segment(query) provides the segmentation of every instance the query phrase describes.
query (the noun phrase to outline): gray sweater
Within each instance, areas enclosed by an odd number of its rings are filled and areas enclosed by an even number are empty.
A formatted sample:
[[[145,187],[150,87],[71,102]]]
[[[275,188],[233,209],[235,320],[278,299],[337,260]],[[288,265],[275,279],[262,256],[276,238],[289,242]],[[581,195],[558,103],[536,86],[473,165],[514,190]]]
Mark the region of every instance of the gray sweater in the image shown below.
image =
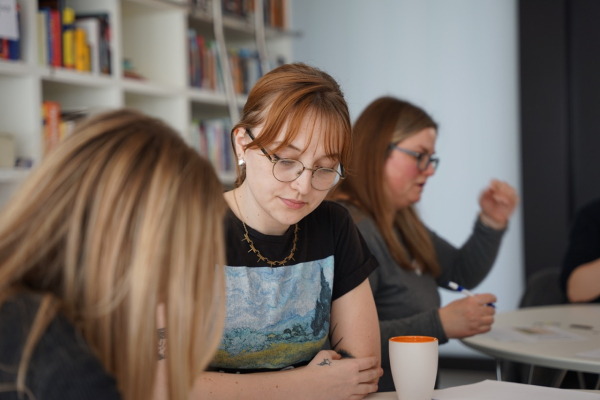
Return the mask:
[[[379,316],[382,348],[382,366],[384,374],[379,383],[379,391],[394,390],[389,364],[388,342],[391,337],[406,335],[417,335],[432,336],[438,338],[440,344],[448,342],[439,317],[440,297],[437,286],[447,287],[447,281],[453,281],[467,288],[473,288],[481,282],[490,270],[496,258],[504,231],[494,230],[484,225],[479,219],[475,222],[472,234],[467,241],[459,250],[430,230],[428,230],[436,252],[441,269],[441,275],[436,278],[427,273],[419,274],[414,271],[405,269],[396,263],[388,249],[383,238],[373,220],[354,206],[344,201],[343,205],[347,207],[371,251],[380,263],[380,267],[371,274],[369,278]]]

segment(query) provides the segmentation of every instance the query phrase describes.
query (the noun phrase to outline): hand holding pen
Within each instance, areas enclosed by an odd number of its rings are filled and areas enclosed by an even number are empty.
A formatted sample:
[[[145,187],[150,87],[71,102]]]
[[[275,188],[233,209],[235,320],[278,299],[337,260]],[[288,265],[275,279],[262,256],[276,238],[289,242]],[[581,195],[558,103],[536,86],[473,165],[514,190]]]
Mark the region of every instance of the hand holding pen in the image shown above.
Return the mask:
[[[464,294],[469,297],[474,297],[475,295],[471,292],[460,285],[454,282],[450,281],[448,281],[448,288],[455,291],[460,292]],[[495,308],[495,304],[492,302],[485,304],[488,306]]]
[[[496,297],[492,294],[473,294],[462,287],[462,290],[454,289],[463,292],[467,297],[452,302],[443,307],[438,310],[440,321],[445,333],[448,338],[462,338],[486,332],[490,330],[494,320],[495,308],[487,305],[496,302]]]

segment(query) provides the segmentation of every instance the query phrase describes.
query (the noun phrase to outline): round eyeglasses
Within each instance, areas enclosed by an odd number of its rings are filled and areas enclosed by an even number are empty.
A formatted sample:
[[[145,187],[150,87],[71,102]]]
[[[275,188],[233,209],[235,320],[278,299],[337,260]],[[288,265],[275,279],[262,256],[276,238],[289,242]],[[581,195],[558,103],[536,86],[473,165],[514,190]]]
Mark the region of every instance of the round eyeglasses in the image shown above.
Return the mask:
[[[391,149],[400,151],[404,153],[412,156],[416,158],[417,163],[417,167],[420,171],[424,171],[428,169],[429,165],[432,165],[435,172],[440,161],[438,157],[435,157],[426,153],[420,153],[405,149],[393,144],[390,144],[389,147]]]
[[[270,155],[263,147],[261,150],[273,165],[272,171],[274,178],[281,182],[291,182],[299,178],[305,170],[311,171],[311,185],[314,189],[322,191],[328,190],[334,187],[340,180],[345,178],[345,172],[343,166],[339,163],[336,169],[319,167],[315,168],[307,168],[301,161],[292,159],[280,158],[276,154]],[[245,130],[252,140],[256,140],[249,130]]]

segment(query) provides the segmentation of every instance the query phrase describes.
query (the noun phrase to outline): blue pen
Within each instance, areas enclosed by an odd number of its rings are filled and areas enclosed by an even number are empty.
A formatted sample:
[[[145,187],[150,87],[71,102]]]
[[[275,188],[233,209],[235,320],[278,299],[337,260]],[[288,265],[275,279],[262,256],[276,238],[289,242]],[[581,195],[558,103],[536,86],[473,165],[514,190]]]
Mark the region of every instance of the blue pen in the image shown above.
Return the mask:
[[[455,291],[460,292],[470,297],[474,297],[474,294],[460,285],[454,282],[450,281],[449,280],[447,284],[450,289],[451,289]],[[495,308],[495,305],[492,303],[487,303],[487,307],[488,306]]]

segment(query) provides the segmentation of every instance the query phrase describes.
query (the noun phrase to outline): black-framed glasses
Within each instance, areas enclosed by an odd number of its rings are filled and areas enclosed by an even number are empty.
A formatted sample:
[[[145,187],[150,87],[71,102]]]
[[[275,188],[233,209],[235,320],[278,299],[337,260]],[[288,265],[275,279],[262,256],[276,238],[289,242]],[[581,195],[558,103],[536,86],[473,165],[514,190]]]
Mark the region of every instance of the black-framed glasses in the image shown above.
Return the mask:
[[[421,171],[427,170],[430,164],[433,165],[434,170],[436,170],[440,161],[438,157],[435,157],[426,153],[420,153],[405,149],[393,144],[390,144],[389,147],[391,149],[400,151],[404,153],[412,156],[416,158],[417,164],[417,168]]]
[[[278,157],[276,154],[270,155],[262,146],[260,149],[273,165],[272,174],[279,182],[291,182],[299,178],[304,171],[308,170],[312,172],[311,177],[311,185],[314,189],[322,191],[328,190],[335,186],[341,179],[345,179],[345,171],[342,165],[339,163],[337,169],[318,167],[313,169],[305,167],[301,161],[297,160]],[[256,140],[250,131],[246,128],[246,132],[253,141]]]

